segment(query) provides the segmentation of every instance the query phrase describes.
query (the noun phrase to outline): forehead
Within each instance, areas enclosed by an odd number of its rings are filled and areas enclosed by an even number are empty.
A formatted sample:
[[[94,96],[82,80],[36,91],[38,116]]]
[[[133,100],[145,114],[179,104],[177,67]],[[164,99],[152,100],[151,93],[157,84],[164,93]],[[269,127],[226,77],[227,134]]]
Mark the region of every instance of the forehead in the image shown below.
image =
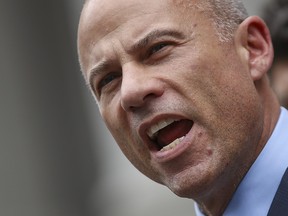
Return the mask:
[[[101,36],[105,35],[110,32],[115,30],[119,25],[129,21],[129,20],[148,14],[158,13],[167,10],[167,4],[168,0],[146,0],[144,1],[136,0],[89,0],[85,5],[83,9],[81,17],[80,26],[82,31],[89,31],[97,29],[97,34],[100,40]]]
[[[89,0],[85,5],[81,16],[78,39],[79,47],[80,61],[83,65],[83,59],[87,59],[91,57],[92,49],[94,49],[98,42],[105,38],[114,38],[110,36],[112,35],[121,41],[120,37],[125,38],[125,44],[128,44],[130,38],[132,40],[142,34],[146,34],[149,29],[160,27],[165,27],[165,25],[173,23],[175,24],[175,20],[191,20],[183,17],[188,16],[195,15],[197,11],[192,9],[196,6],[196,0],[116,0]],[[189,7],[188,13],[184,13],[185,11]],[[189,1],[189,5],[185,4]]]

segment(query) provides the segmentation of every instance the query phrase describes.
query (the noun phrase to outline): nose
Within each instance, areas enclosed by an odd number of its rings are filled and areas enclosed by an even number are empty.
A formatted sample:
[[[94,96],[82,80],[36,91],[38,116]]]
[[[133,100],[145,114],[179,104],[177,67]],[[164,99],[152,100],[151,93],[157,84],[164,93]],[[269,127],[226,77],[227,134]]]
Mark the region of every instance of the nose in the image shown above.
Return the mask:
[[[162,82],[156,77],[154,73],[145,66],[137,65],[133,63],[126,63],[122,68],[122,73],[121,96],[121,105],[124,110],[128,112],[144,106],[151,101],[156,98],[161,96],[164,91],[164,87]]]

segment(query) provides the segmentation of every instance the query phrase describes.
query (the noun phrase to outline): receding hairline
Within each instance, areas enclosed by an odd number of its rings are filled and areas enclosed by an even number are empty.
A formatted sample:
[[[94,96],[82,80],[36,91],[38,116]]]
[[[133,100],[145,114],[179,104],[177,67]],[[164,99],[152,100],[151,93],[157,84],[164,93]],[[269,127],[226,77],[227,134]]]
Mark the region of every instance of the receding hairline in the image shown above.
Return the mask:
[[[184,9],[188,10],[191,8],[199,10],[205,14],[211,21],[214,26],[217,33],[221,42],[229,41],[233,38],[234,32],[238,27],[240,23],[244,21],[248,16],[247,11],[242,1],[243,0],[170,0],[172,5],[180,6]]]

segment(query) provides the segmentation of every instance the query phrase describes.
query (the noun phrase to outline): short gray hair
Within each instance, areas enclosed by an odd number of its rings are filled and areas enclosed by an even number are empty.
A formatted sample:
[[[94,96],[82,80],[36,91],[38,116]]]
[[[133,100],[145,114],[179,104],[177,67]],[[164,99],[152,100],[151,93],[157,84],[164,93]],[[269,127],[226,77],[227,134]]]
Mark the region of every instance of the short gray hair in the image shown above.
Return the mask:
[[[215,26],[216,30],[219,35],[221,41],[225,42],[226,41],[230,41],[233,36],[234,31],[236,30],[240,23],[242,23],[248,16],[247,10],[246,9],[242,1],[240,0],[203,0],[207,2],[210,7],[207,9],[210,9],[212,15],[212,19]]]

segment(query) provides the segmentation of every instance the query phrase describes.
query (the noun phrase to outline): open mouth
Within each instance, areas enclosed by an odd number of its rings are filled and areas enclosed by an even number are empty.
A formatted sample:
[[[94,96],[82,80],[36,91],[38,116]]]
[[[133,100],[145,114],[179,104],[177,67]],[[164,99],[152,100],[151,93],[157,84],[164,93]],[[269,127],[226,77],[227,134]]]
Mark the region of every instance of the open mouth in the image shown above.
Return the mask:
[[[193,125],[193,121],[186,119],[179,120],[173,119],[167,119],[159,122],[151,127],[147,132],[147,134],[152,141],[155,145],[158,151],[166,151],[170,150],[174,148],[185,138],[186,134],[188,134],[191,129]]]

